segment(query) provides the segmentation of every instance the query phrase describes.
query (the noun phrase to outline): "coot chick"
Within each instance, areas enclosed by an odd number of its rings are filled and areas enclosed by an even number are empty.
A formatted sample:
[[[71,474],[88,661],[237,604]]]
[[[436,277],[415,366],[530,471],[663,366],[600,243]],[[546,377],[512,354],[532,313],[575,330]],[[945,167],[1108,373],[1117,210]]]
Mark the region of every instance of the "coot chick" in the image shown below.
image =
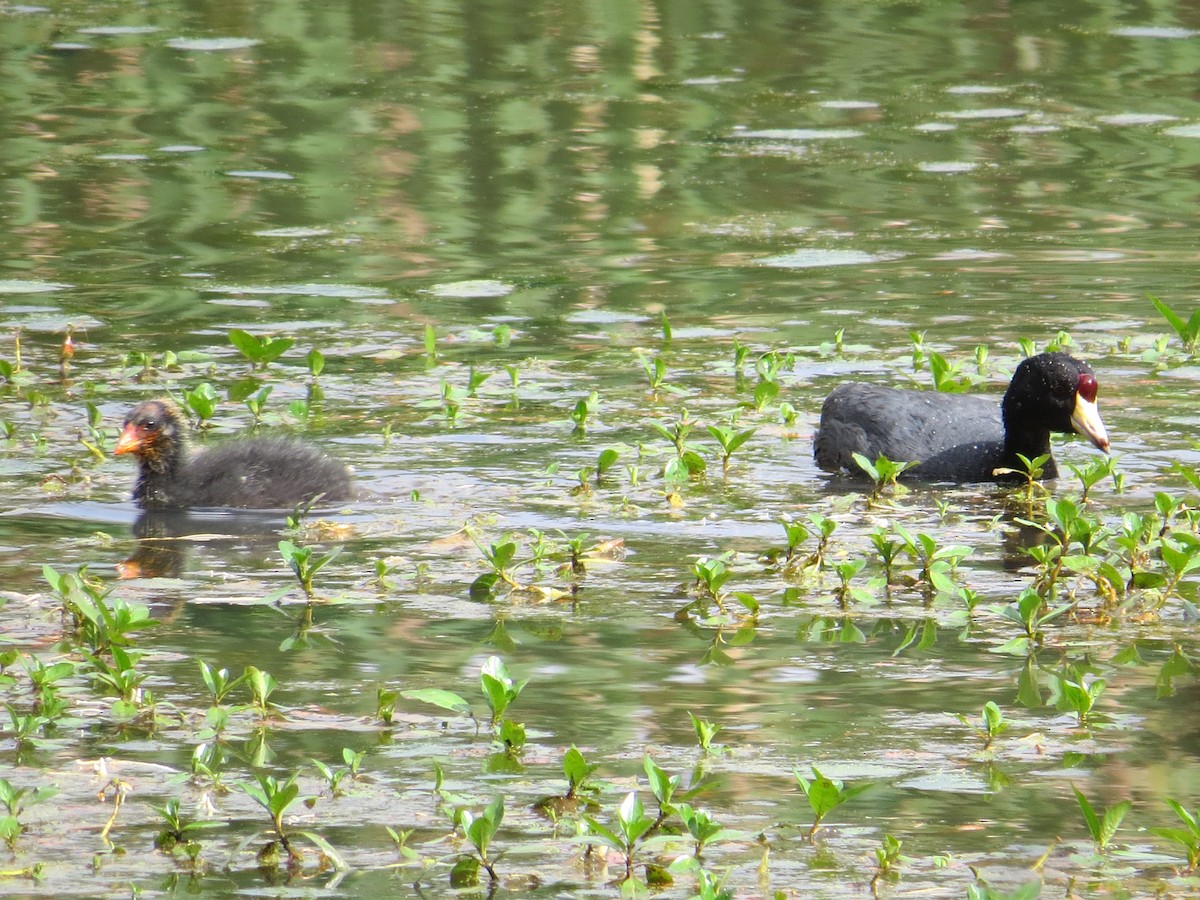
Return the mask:
[[[114,454],[134,453],[141,467],[132,497],[137,505],[146,509],[178,509],[192,507],[228,507],[248,509],[288,509],[320,498],[326,502],[350,500],[354,495],[352,479],[348,467],[312,446],[288,438],[242,439],[190,454],[185,420],[177,406],[167,400],[153,400],[140,403],[127,415]]]
[[[818,433],[814,436],[814,455],[818,465],[826,471],[862,474],[851,454],[856,452],[873,461],[881,455],[893,460],[919,463],[903,475],[926,481],[978,482],[1011,480],[1020,476],[997,474],[998,469],[1024,470],[1017,453],[1030,459],[1050,452],[1049,433],[1079,432],[1106,453],[1110,442],[1096,405],[1098,383],[1090,366],[1064,353],[1044,353],[1021,361],[998,408],[991,399],[938,392],[908,391],[861,383],[840,384],[824,401]],[[1057,478],[1057,468],[1052,457],[1043,468],[1043,478]]]

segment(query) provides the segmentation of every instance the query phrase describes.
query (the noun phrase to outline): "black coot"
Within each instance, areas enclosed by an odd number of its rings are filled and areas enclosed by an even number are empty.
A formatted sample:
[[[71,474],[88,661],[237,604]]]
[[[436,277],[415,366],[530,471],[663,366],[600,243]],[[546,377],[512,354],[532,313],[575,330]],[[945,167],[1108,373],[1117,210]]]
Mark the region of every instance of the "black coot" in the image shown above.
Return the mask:
[[[132,499],[144,509],[179,509],[193,507],[226,507],[248,509],[289,509],[320,497],[325,502],[339,502],[354,498],[353,480],[346,466],[312,446],[288,438],[244,439],[194,453],[188,451],[187,426],[179,409],[168,400],[151,400],[137,405],[127,416],[114,454],[134,453],[141,467]]]
[[[882,455],[894,461],[920,463],[904,476],[930,481],[975,482],[1005,480],[1019,476],[996,475],[997,468],[1024,470],[1016,454],[1031,458],[1050,452],[1049,433],[1080,433],[1106,453],[1110,442],[1096,405],[1098,384],[1090,366],[1064,353],[1044,353],[1021,361],[999,406],[991,399],[938,392],[901,390],[861,383],[840,384],[826,399],[814,443],[814,456],[821,469],[862,474],[851,454],[858,452],[872,461]],[[1055,478],[1058,470],[1052,458],[1044,468],[1044,478]]]

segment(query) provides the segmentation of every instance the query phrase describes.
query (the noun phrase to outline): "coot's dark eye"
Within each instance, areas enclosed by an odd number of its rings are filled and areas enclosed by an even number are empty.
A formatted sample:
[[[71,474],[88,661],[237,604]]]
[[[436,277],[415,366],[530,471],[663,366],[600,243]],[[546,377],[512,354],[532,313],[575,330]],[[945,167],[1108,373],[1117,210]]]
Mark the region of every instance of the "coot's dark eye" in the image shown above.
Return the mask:
[[[153,432],[159,430],[160,426],[159,422],[152,419],[144,421],[141,425],[142,429]]]

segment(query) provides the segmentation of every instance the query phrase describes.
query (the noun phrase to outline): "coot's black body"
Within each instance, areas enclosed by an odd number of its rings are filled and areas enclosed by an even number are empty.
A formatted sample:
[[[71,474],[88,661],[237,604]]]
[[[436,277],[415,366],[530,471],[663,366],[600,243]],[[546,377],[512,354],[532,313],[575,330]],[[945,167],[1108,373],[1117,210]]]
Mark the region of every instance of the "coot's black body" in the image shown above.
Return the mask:
[[[985,398],[938,392],[908,391],[861,383],[840,384],[825,400],[813,452],[821,469],[862,474],[852,455],[858,453],[873,461],[882,455],[894,461],[919,463],[903,475],[926,481],[980,482],[1012,479],[996,470],[1005,469],[1023,470],[1018,453],[1030,459],[1050,452],[1049,433],[1080,432],[1106,453],[1110,442],[1095,405],[1097,384],[1093,371],[1088,365],[1063,353],[1044,353],[1021,362],[1000,404]],[[1057,477],[1057,468],[1052,458],[1042,470],[1045,478]]]
[[[289,438],[244,439],[231,441],[218,447],[189,453],[186,424],[178,408],[168,401],[154,400],[137,405],[126,418],[115,454],[134,453],[138,458],[140,470],[132,499],[144,509],[181,509],[195,507],[225,507],[249,509],[289,509],[320,497],[323,502],[337,502],[353,499],[353,481],[347,466],[309,445]]]

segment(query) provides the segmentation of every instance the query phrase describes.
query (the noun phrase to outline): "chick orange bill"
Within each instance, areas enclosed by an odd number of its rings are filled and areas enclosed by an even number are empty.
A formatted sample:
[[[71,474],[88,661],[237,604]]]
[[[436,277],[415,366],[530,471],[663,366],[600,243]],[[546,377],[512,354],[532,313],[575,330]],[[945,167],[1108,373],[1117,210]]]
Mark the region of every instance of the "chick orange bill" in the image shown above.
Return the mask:
[[[133,422],[126,424],[119,437],[113,452],[117,455],[138,451],[144,447],[146,437]]]

